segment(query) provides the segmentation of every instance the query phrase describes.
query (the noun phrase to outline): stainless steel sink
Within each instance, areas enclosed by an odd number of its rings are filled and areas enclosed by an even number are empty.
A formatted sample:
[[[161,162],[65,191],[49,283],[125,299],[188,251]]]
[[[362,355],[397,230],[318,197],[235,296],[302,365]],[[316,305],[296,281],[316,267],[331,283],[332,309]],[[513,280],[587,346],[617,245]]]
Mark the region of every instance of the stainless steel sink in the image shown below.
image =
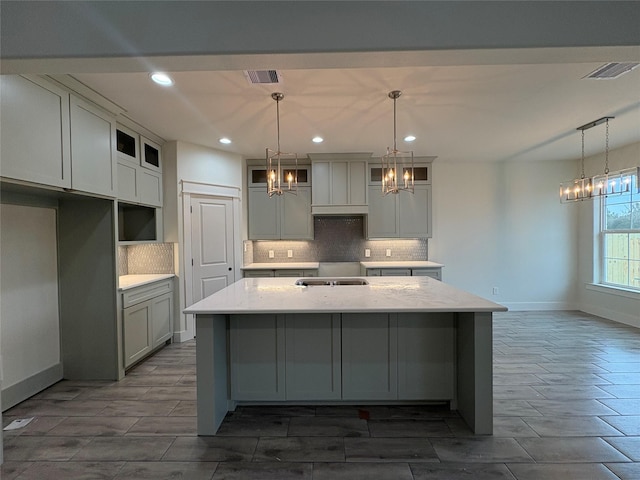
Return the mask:
[[[344,286],[348,285],[352,286],[354,285],[358,286],[369,285],[369,282],[364,279],[360,278],[304,278],[296,280],[295,285],[308,287],[309,286]]]

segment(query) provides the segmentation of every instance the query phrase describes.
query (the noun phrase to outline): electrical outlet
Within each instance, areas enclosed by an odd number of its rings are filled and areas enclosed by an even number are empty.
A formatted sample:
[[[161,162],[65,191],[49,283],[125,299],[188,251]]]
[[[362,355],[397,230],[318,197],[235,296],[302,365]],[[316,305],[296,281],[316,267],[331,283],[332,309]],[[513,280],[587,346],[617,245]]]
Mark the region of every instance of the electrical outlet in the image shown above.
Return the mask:
[[[365,257],[368,258],[370,257],[371,253],[370,249],[368,248],[366,249],[365,250]]]
[[[493,295],[498,295],[499,293],[499,288],[497,287],[493,287],[492,291]]]
[[[392,256],[391,249],[386,249],[386,257],[390,257]]]
[[[244,245],[244,252],[245,254],[248,250],[248,246],[247,242],[244,242],[243,247]]]
[[[293,250],[289,249],[288,251],[287,249],[287,256],[288,258],[292,258],[293,256]]]
[[[268,252],[268,256],[269,258],[273,258],[275,257],[274,252],[274,250],[269,250]]]

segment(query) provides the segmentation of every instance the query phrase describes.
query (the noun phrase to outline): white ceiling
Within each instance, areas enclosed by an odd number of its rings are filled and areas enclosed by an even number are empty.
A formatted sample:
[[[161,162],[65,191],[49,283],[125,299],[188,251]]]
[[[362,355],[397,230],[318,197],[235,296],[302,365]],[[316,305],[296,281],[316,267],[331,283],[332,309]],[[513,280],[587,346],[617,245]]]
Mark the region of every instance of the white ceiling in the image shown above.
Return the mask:
[[[170,71],[176,84],[165,89],[152,83],[147,73],[80,73],[73,76],[126,110],[126,115],[166,140],[180,140],[237,153],[249,158],[263,158],[265,147],[276,148],[276,104],[269,95],[276,90],[286,95],[280,104],[281,150],[301,154],[313,152],[370,152],[380,156],[393,142],[393,103],[386,94],[396,88],[404,92],[397,102],[398,149],[412,149],[415,155],[437,156],[439,161],[544,161],[580,158],[580,134],[576,127],[604,116],[616,116],[610,123],[610,147],[614,148],[640,141],[640,67],[614,80],[582,79],[611,58],[593,61],[562,59],[556,57],[546,63],[544,58],[520,63],[512,58],[479,65],[466,61],[458,65],[405,65],[394,68],[343,66],[339,68],[309,65],[281,69],[274,65],[283,76],[282,85],[250,85],[241,70],[213,71]],[[604,151],[604,125],[585,132],[586,155]],[[418,139],[409,146],[401,139],[409,132]],[[310,139],[317,134],[325,138],[324,144],[313,144]],[[226,147],[217,141],[225,135],[234,142]],[[393,65],[381,57],[379,64]]]

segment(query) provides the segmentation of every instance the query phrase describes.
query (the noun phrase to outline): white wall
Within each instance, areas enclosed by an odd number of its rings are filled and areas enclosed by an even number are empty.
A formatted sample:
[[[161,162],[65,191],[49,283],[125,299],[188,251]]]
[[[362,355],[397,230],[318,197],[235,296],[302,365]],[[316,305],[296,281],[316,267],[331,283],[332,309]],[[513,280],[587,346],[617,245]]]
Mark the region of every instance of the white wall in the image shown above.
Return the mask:
[[[6,389],[60,363],[60,338],[57,265],[56,214],[55,209],[3,204],[0,207],[0,260],[2,266],[0,280],[0,320],[2,361],[2,388]]]
[[[577,250],[577,216],[570,206],[559,204],[557,193],[560,181],[575,176],[575,162],[513,163],[440,163],[436,160],[433,165],[433,226],[434,236],[429,242],[429,259],[445,264],[443,275],[445,282],[502,304],[514,310],[572,309],[576,307]],[[498,287],[499,295],[493,295],[493,287]]]
[[[598,256],[599,246],[599,215],[600,201],[593,202],[583,202],[579,205],[577,210],[579,218],[579,233],[578,254],[579,262],[577,286],[579,305],[580,310],[620,322],[640,327],[640,293],[627,292],[605,287],[592,286],[592,282],[598,282],[599,265],[593,261]],[[640,143],[636,143],[611,151],[609,155],[609,166],[611,171],[640,165]],[[605,159],[604,153],[586,158],[585,163],[585,175],[590,176],[603,172]],[[615,123],[611,124],[611,135],[615,134]],[[605,133],[594,131],[592,136]]]
[[[239,155],[181,141],[172,141],[163,145],[164,224],[165,241],[175,243],[174,252],[177,256],[176,261],[176,270],[179,299],[176,305],[174,328],[174,339],[180,341],[186,339],[187,325],[187,316],[181,313],[186,306],[188,301],[185,297],[185,285],[183,231],[184,226],[181,182],[187,181],[210,185],[228,186],[242,188],[243,158]],[[235,245],[238,249],[242,248],[242,243],[239,238]]]

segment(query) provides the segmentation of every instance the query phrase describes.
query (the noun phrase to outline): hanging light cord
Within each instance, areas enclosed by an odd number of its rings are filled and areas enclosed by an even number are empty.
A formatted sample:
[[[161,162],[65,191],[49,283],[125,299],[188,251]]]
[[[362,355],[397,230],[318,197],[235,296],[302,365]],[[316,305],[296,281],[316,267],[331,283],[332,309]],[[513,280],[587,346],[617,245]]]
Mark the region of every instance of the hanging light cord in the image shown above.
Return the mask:
[[[393,147],[394,152],[397,152],[396,135],[396,104],[397,96],[394,96],[393,98],[394,124],[394,149]]]
[[[581,179],[585,178],[584,168],[585,154],[585,149],[584,147],[585,143],[584,139],[585,135],[584,130],[582,130],[582,142],[581,171]]]
[[[606,134],[605,139],[606,137],[605,148],[605,174],[609,174],[609,120],[607,117],[606,124]]]
[[[280,133],[279,114],[279,102],[280,100],[277,96],[276,98],[277,118],[277,150],[279,154],[281,150],[280,145]]]

